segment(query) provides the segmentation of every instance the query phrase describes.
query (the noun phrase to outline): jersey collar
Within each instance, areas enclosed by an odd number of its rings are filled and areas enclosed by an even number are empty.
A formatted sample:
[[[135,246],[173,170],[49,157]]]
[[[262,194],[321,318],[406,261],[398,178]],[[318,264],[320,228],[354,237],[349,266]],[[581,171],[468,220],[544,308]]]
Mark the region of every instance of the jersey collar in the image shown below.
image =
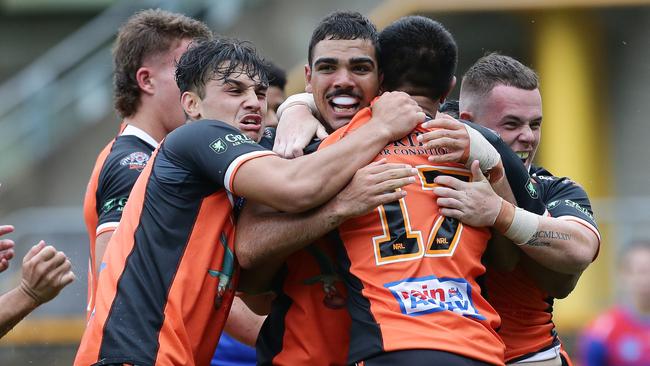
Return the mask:
[[[156,140],[143,130],[139,128],[132,125],[127,125],[121,134],[123,136],[128,135],[132,135],[137,137],[144,141],[153,147],[157,148],[159,144]]]

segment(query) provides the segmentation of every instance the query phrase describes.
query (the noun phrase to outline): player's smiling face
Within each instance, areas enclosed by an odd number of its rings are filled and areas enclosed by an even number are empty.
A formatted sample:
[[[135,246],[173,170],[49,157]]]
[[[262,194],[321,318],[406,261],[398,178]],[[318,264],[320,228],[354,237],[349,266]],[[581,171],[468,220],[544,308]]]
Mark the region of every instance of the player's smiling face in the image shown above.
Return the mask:
[[[194,119],[212,119],[222,121],[229,124],[238,129],[254,141],[259,141],[263,133],[263,119],[267,109],[267,86],[263,84],[257,79],[251,79],[246,73],[236,72],[225,78],[214,78],[205,84],[203,98],[199,98],[195,93],[192,106],[187,106],[185,100],[184,105],[187,113]]]
[[[312,50],[312,64],[304,66],[307,85],[306,91],[312,93],[317,107],[324,120],[331,130],[335,130],[347,124],[356,113],[361,109],[368,106],[371,100],[377,95],[380,83],[375,50],[370,40],[361,39],[347,40],[335,40],[327,39],[317,43]]]
[[[485,98],[474,117],[474,121],[498,132],[502,138],[520,158],[527,168],[531,165],[540,142],[542,118],[542,102],[539,89],[527,90],[498,84]]]

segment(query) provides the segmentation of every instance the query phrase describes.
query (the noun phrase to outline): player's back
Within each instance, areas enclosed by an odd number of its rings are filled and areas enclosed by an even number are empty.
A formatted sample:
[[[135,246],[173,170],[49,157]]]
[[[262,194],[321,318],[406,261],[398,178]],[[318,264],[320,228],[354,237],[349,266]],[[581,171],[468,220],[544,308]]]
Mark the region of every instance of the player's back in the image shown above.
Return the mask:
[[[349,361],[354,362],[385,352],[410,349],[433,349],[452,353],[486,362],[501,364],[503,357],[503,346],[494,330],[498,325],[498,316],[481,295],[478,279],[485,271],[481,258],[490,235],[488,230],[465,226],[458,221],[440,216],[433,191],[433,179],[440,174],[452,175],[464,180],[470,180],[470,171],[457,164],[431,166],[427,159],[434,151],[424,149],[416,139],[417,135],[427,131],[418,127],[409,135],[386,146],[377,159],[385,158],[389,163],[404,163],[416,167],[419,172],[416,182],[403,188],[408,194],[398,201],[383,205],[369,214],[347,221],[338,228],[343,249],[338,256],[348,288],[352,325]],[[330,143],[369,119],[372,112],[368,109],[359,113],[348,126],[329,137]]]

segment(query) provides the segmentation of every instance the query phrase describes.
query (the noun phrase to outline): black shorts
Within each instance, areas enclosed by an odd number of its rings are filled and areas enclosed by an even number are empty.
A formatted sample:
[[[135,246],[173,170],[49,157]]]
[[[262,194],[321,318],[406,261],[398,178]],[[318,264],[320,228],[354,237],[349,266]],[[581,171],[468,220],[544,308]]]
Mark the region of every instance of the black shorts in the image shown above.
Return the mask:
[[[449,366],[490,366],[491,364],[486,363],[452,353],[433,350],[417,349],[415,350],[406,350],[383,353],[358,363],[359,366],[392,366],[397,365],[420,366],[440,365]]]

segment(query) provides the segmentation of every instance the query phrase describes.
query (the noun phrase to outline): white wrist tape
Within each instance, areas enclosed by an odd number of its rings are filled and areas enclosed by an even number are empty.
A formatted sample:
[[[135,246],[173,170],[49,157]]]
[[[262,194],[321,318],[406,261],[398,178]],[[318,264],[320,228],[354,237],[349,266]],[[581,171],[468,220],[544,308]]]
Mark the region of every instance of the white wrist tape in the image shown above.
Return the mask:
[[[465,165],[469,169],[474,160],[479,160],[481,171],[485,173],[498,164],[501,158],[499,153],[497,151],[485,138],[482,134],[465,124],[463,124],[469,134],[470,148],[468,160]]]
[[[518,245],[522,245],[528,242],[538,230],[539,222],[538,215],[535,214],[515,206],[515,211],[513,220],[510,226],[504,235]]]
[[[309,93],[301,93],[289,96],[278,108],[276,113],[279,120],[282,114],[286,109],[296,105],[304,105],[308,107],[315,118],[320,118],[320,115],[316,106],[314,99],[313,94]]]

